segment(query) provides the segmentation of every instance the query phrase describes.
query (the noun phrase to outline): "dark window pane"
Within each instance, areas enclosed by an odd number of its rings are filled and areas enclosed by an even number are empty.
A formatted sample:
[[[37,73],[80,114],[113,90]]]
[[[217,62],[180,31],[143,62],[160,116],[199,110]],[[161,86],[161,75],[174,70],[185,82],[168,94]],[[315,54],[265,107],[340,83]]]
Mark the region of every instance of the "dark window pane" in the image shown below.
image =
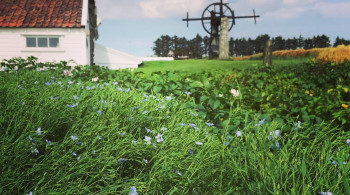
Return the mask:
[[[28,37],[26,39],[26,43],[27,47],[36,47],[36,38],[32,38]]]
[[[48,47],[48,39],[46,38],[38,38],[38,47]]]
[[[49,47],[58,47],[59,45],[59,38],[49,38]]]

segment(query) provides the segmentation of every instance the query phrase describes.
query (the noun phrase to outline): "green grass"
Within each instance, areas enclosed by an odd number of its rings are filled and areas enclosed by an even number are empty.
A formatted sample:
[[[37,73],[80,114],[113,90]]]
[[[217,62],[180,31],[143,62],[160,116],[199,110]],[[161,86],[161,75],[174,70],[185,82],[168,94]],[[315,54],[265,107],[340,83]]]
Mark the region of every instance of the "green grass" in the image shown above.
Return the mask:
[[[31,192],[37,194],[128,194],[133,186],[139,194],[319,194],[319,192],[331,192],[335,194],[349,194],[349,147],[345,140],[350,138],[349,131],[324,122],[313,124],[302,121],[300,126],[296,126],[298,118],[291,118],[282,122],[269,117],[262,121],[265,116],[251,109],[244,109],[244,90],[237,99],[215,82],[193,82],[193,95],[183,95],[184,89],[180,89],[181,96],[171,98],[158,94],[147,93],[140,88],[132,87],[145,82],[146,78],[134,79],[134,72],[114,71],[109,74],[88,68],[74,72],[73,77],[63,77],[60,69],[40,72],[23,70],[6,72],[0,72],[0,167],[1,171],[0,184],[0,194],[25,194]],[[214,87],[219,93],[225,93],[221,100],[228,104],[228,113],[222,126],[206,123],[214,121],[202,119],[197,111],[190,105],[199,86],[210,93]],[[266,90],[265,84],[274,85],[274,81],[268,73],[257,72],[252,81],[263,81],[255,85]],[[259,95],[258,99],[252,99],[248,104],[261,102],[259,91],[252,91],[251,95]],[[158,80],[172,78],[168,75],[157,75]],[[91,78],[100,77],[100,82],[91,82]],[[149,136],[152,145],[145,141],[145,136]],[[271,89],[270,94],[276,93],[276,88]],[[164,139],[157,142],[160,133]],[[237,89],[248,88],[242,84]],[[203,105],[210,109],[211,103]],[[173,81],[165,85],[174,86]],[[209,75],[199,74],[204,77],[213,77]],[[210,79],[224,79],[219,76]],[[276,102],[275,96],[270,102]],[[287,102],[289,98],[281,98]],[[38,134],[39,126],[42,133]],[[52,146],[45,140],[50,140]],[[258,79],[264,76],[265,80]],[[79,74],[78,79],[74,74]],[[211,87],[203,87],[216,84]],[[78,104],[71,108],[74,103]]]
[[[205,59],[201,60],[187,60],[165,61],[156,61],[144,62],[145,65],[134,71],[140,72],[141,71],[147,74],[158,71],[164,72],[167,71],[177,71],[184,72],[199,73],[205,71],[211,72],[220,71],[232,71],[233,68],[238,69],[243,69],[251,67],[256,67],[262,64],[262,60],[244,60],[240,61],[228,60],[208,60]],[[291,65],[299,64],[306,61],[305,59],[295,59],[293,60],[274,60],[273,62],[274,66],[278,66]]]

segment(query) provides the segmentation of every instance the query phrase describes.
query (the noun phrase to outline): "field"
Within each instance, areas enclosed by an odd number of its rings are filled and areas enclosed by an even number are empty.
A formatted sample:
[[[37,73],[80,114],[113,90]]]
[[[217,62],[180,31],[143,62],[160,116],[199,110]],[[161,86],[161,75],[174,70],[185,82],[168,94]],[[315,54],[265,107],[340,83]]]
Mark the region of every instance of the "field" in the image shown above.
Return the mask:
[[[243,69],[251,67],[256,67],[261,66],[262,62],[261,60],[248,60],[244,61],[224,60],[226,61],[220,60],[181,60],[175,61],[170,62],[166,61],[158,61],[144,62],[144,66],[141,66],[137,71],[141,71],[147,74],[151,74],[153,72],[160,71],[164,72],[165,71],[177,71],[184,72],[199,73],[204,71],[208,72],[225,71],[232,71],[233,68],[242,70]],[[308,60],[304,58],[302,59],[278,60],[278,59],[273,62],[279,66],[295,64],[299,64]]]
[[[38,63],[36,58],[31,57],[27,59],[13,59],[1,63],[0,82],[0,165],[1,170],[0,185],[0,194],[212,194],[350,194],[349,180],[350,160],[350,63],[318,63],[307,60],[275,60],[272,67],[261,66],[259,61],[215,61],[197,60],[166,62],[147,62],[142,68],[133,71],[127,70],[112,71],[98,67],[69,67],[65,62],[44,64]]]

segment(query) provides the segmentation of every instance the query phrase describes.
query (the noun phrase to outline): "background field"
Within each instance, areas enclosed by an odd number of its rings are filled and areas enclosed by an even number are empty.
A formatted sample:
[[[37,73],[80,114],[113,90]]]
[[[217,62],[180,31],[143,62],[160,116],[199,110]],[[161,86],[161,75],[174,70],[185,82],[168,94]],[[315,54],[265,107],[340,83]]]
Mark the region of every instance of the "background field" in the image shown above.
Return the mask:
[[[144,62],[144,65],[135,71],[141,71],[149,74],[153,72],[160,71],[164,72],[165,71],[177,71],[193,73],[199,73],[205,71],[211,72],[218,71],[232,71],[233,68],[237,69],[241,69],[253,67],[257,67],[263,65],[261,60],[229,60],[224,61],[222,60],[180,60],[176,61],[156,61]],[[280,66],[301,64],[309,59],[303,59],[273,60],[274,66]]]

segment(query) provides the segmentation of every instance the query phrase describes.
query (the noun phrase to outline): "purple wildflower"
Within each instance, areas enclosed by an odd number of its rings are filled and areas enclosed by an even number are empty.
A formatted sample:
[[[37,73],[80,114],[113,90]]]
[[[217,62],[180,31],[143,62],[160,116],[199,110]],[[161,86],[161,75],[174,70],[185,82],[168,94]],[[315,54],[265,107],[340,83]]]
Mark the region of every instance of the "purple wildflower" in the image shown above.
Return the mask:
[[[37,148],[34,149],[34,154],[37,155],[39,154],[39,152]]]
[[[153,132],[150,128],[149,130],[146,126],[145,130],[146,128],[147,133],[153,133]]]
[[[187,124],[181,123],[179,123],[179,126],[185,127],[186,125]]]
[[[264,123],[266,119],[265,118],[260,121],[258,122],[260,123],[255,124],[255,127],[258,127],[260,125],[261,127]]]
[[[163,142],[164,141],[162,136],[159,132],[155,138],[157,139],[157,143]]]
[[[131,187],[130,190],[129,195],[137,195],[136,187]]]
[[[148,160],[144,158],[143,161],[145,164],[148,164]]]
[[[194,128],[196,127],[196,125],[191,123],[189,123],[189,127],[190,126]]]
[[[320,195],[332,195],[332,193],[330,192],[319,192]]]
[[[335,161],[332,161],[332,165],[338,165],[339,167],[339,163]]]
[[[52,142],[46,139],[45,142],[51,146],[53,146]]]
[[[280,130],[275,130],[275,133],[276,137],[279,137],[280,133]]]
[[[37,132],[39,136],[42,135],[41,128],[40,126],[37,130]]]
[[[180,176],[182,176],[182,174],[178,171],[175,172]]]
[[[127,160],[126,158],[121,158],[119,159],[118,160],[119,165],[120,164],[124,164]]]
[[[191,110],[190,114],[196,117],[197,116],[199,115],[197,113],[193,113]]]
[[[70,104],[72,105],[67,104],[67,107],[72,108],[77,107],[78,104],[76,103],[74,104]]]
[[[209,123],[205,122],[206,125],[209,126],[214,126],[214,124],[213,123]]]
[[[144,141],[148,142],[146,143],[150,145],[151,143],[151,137],[145,136],[145,137]]]

